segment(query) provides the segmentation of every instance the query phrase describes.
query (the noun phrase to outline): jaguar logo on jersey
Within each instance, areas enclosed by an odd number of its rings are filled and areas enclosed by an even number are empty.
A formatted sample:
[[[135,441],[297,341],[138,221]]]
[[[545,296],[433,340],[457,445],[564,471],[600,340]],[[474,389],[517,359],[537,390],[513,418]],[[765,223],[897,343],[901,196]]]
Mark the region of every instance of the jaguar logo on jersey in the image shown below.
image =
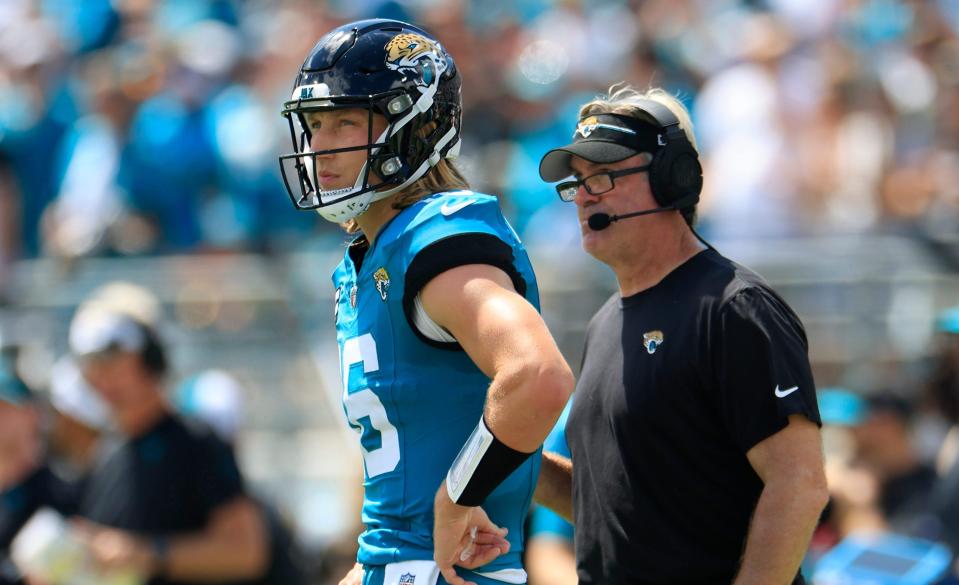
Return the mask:
[[[355,283],[351,288],[349,294],[349,299],[351,308],[355,309],[357,301],[357,287]]]
[[[389,69],[400,71],[407,70],[420,72],[422,84],[430,85],[436,77],[444,72],[446,67],[446,61],[442,54],[442,50],[437,43],[421,35],[413,33],[403,33],[392,38],[385,47],[386,55],[386,64]],[[422,61],[425,56],[434,64],[432,68]]]
[[[658,347],[663,344],[664,337],[662,331],[654,330],[643,334],[643,342],[648,354],[654,354]]]
[[[406,573],[401,575],[398,582],[398,585],[415,585],[415,574]]]
[[[388,290],[391,284],[390,277],[386,269],[381,267],[374,272],[373,277],[376,288],[382,300],[386,302],[387,298]]]

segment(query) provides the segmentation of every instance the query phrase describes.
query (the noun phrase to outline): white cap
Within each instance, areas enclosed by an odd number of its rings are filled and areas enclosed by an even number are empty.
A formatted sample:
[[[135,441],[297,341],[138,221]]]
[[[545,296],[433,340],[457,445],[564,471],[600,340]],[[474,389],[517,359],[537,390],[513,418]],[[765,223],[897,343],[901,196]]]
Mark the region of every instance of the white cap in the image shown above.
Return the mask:
[[[108,427],[110,423],[110,410],[92,387],[86,382],[76,364],[68,357],[59,359],[52,369],[50,383],[50,396],[53,407],[62,414],[78,421],[91,429],[102,430]]]
[[[155,295],[145,287],[124,281],[112,281],[97,288],[90,295],[79,307],[78,312],[83,312],[88,309],[101,308],[116,313],[127,315],[148,326],[155,327],[160,323],[162,313],[161,304]]]
[[[70,327],[69,336],[70,351],[77,357],[115,349],[131,352],[138,352],[143,350],[146,344],[146,336],[143,325],[136,322],[132,317],[107,310],[100,307],[90,307],[76,314]]]

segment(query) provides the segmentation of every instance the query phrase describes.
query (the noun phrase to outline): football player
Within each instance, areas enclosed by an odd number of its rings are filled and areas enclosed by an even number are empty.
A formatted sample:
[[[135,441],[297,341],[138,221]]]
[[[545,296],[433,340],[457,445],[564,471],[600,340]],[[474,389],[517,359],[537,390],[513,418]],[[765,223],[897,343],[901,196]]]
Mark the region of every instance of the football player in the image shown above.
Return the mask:
[[[522,525],[537,479],[541,444],[563,409],[573,386],[572,375],[538,312],[537,283],[526,252],[492,196],[473,192],[451,161],[459,150],[461,117],[460,76],[452,58],[434,37],[413,25],[391,20],[367,20],[340,26],[321,38],[305,59],[282,113],[289,122],[294,152],[280,157],[285,184],[297,209],[315,209],[325,219],[341,224],[354,236],[333,275],[337,334],[342,372],[344,410],[361,443],[365,469],[363,517],[366,529],[359,538],[358,562],[345,581],[396,584],[526,583],[526,575],[520,562]]]

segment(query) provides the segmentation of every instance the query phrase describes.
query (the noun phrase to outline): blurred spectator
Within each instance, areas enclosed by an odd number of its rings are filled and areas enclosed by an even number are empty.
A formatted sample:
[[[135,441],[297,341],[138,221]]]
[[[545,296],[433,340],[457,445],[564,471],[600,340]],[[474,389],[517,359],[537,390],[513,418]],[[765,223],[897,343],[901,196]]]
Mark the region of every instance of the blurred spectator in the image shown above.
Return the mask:
[[[53,408],[53,418],[49,435],[50,450],[56,470],[61,476],[78,480],[84,477],[95,463],[101,438],[110,426],[110,413],[107,406],[86,382],[76,364],[68,357],[63,357],[55,364],[50,376],[50,401]]]
[[[18,494],[10,489],[21,481],[26,469],[32,468],[35,464],[31,453],[40,446],[32,447],[24,445],[36,438],[36,416],[29,405],[29,392],[24,385],[9,372],[5,364],[0,364],[0,585],[14,585],[22,582],[19,572],[9,559],[9,547],[16,532],[22,524],[18,519],[24,515],[19,512]]]
[[[206,370],[188,379],[175,392],[174,403],[182,414],[203,421],[216,431],[221,439],[236,448],[242,426],[243,410],[243,391],[238,381],[228,373],[220,370]],[[306,563],[303,552],[295,538],[288,522],[277,508],[264,499],[251,496],[261,511],[267,526],[270,549],[269,566],[264,576],[255,583],[262,585],[306,585]]]
[[[0,360],[0,584],[5,585],[22,582],[19,572],[8,560],[11,543],[16,535],[39,507],[48,506],[64,514],[72,513],[76,494],[73,487],[59,480],[43,463],[43,452],[39,424],[39,413],[33,395],[6,360]]]
[[[930,496],[936,477],[935,471],[920,460],[912,443],[910,429],[913,408],[908,400],[894,393],[887,391],[868,397],[863,420],[853,427],[853,435],[856,443],[854,461],[873,474],[878,482],[878,507],[890,529],[895,532],[928,538],[938,538],[939,530],[931,515]]]
[[[189,424],[174,415],[163,394],[163,379],[167,369],[165,349],[152,327],[102,302],[83,305],[70,326],[70,347],[86,379],[107,404],[120,435],[118,443],[106,451],[85,484],[79,507],[83,537],[95,558],[107,568],[135,569],[155,584],[257,578],[264,573],[268,560],[266,528],[260,511],[246,494],[231,449],[203,426]]]
[[[934,540],[940,536],[940,525],[934,514],[930,498],[936,479],[935,471],[921,460],[912,442],[911,427],[913,408],[909,401],[888,390],[864,398],[846,389],[828,388],[820,391],[819,398],[827,430],[825,442],[827,459],[827,479],[832,497],[812,548],[820,554],[847,535],[858,532],[890,531]]]
[[[931,404],[950,426],[939,452],[937,466],[941,477],[936,487],[933,497],[933,504],[942,522],[943,537],[955,554],[959,554],[959,306],[943,312],[939,317],[938,328],[942,335],[938,355],[938,362],[927,385],[927,398]]]
[[[32,400],[31,392],[15,373],[11,365],[4,359],[0,364],[0,489],[10,487],[18,482],[35,467],[39,459],[41,447],[38,438],[39,417]]]
[[[290,88],[279,72],[294,68],[309,39],[345,20],[377,16],[400,17],[431,26],[462,60],[461,70],[468,93],[464,108],[467,176],[482,190],[506,193],[505,202],[520,230],[553,204],[549,191],[528,170],[563,130],[564,106],[624,78],[636,86],[659,85],[679,94],[694,113],[702,135],[704,163],[711,169],[701,212],[704,225],[716,233],[775,235],[915,227],[929,238],[943,238],[959,230],[959,123],[954,105],[959,95],[959,23],[953,3],[900,0],[848,2],[616,0],[531,1],[495,8],[445,0],[421,2],[333,2],[206,0],[191,2],[58,2],[9,2],[3,9],[0,57],[0,153],[12,162],[7,201],[0,195],[0,207],[16,212],[16,246],[0,245],[16,254],[133,254],[204,249],[257,250],[299,246],[312,230],[333,238],[332,230],[286,212],[273,161],[284,126],[273,116]]]
[[[859,532],[873,532],[883,530],[885,525],[878,503],[878,480],[871,472],[854,463],[855,451],[855,441],[851,429],[865,420],[866,402],[858,395],[843,388],[825,388],[817,393],[824,425],[823,432],[827,479],[831,499],[823,514],[810,546],[810,556],[817,557],[839,542],[844,536]]]

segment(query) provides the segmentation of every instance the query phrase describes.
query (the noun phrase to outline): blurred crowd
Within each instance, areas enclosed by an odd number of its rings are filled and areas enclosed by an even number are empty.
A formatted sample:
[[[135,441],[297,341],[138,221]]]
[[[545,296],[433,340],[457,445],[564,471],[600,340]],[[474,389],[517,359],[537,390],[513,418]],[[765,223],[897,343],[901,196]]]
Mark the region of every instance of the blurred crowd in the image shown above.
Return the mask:
[[[464,77],[465,131],[462,166],[476,189],[500,195],[513,222],[531,244],[576,245],[578,235],[572,217],[537,176],[536,163],[544,151],[569,139],[576,105],[623,79],[639,87],[658,84],[679,95],[691,109],[707,173],[701,225],[707,235],[754,237],[901,229],[931,237],[956,233],[959,220],[959,36],[959,5],[949,0],[519,0],[511,2],[452,0],[5,0],[0,11],[0,267],[22,257],[150,254],[221,250],[285,251],[340,237],[338,230],[288,206],[275,156],[289,148],[287,131],[278,114],[303,56],[322,33],[347,20],[378,15],[417,22],[434,32],[454,55]]]

